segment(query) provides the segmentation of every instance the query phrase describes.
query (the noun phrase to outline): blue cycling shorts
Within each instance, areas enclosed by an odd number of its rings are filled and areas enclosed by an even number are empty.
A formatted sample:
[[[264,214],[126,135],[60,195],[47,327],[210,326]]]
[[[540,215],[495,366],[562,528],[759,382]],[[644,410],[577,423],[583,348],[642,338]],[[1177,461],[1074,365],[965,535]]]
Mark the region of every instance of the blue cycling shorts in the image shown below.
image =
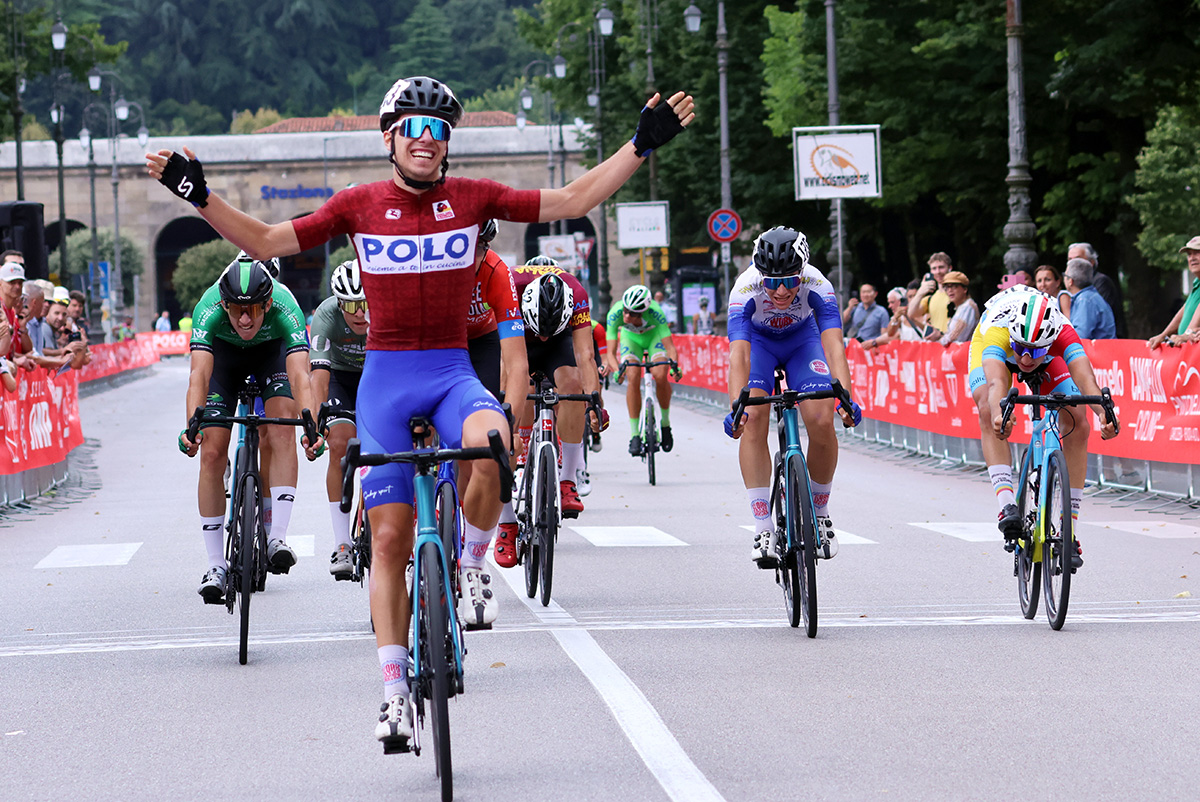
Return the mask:
[[[484,408],[503,415],[500,405],[478,379],[466,349],[441,349],[424,351],[367,351],[357,401],[357,425],[363,453],[392,453],[412,450],[413,444],[409,422],[414,415],[427,417],[433,422],[444,448],[460,448],[463,424],[467,417]],[[391,464],[365,469],[361,482],[367,509],[383,504],[396,503],[412,505],[414,497],[413,482],[415,468],[410,464]]]
[[[748,387],[762,389],[768,394],[774,393],[774,372],[777,367],[784,367],[788,388],[802,392],[831,388],[830,369],[826,361],[819,333],[810,320],[810,325],[802,327],[794,333],[782,338],[763,336],[752,328],[750,334],[751,354]]]

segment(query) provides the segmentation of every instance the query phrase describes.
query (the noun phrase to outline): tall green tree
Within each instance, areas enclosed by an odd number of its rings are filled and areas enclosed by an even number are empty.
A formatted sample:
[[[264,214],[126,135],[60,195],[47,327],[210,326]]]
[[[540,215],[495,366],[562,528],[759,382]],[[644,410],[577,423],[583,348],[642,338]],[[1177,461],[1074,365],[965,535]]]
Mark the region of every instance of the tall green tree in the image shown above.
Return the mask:
[[[1150,266],[1176,274],[1184,263],[1178,249],[1200,230],[1200,162],[1195,158],[1200,149],[1200,106],[1166,106],[1159,111],[1156,124],[1147,134],[1147,144],[1137,158],[1138,168],[1134,179],[1137,191],[1127,201],[1137,211],[1142,228],[1136,244]]]
[[[182,252],[178,258],[176,268],[172,275],[172,282],[175,294],[182,309],[189,314],[205,291],[216,282],[223,270],[237,257],[238,247],[221,238],[196,245]]]
[[[67,276],[60,276],[60,285],[77,288],[80,276],[88,276],[88,264],[93,258],[91,231],[87,229],[79,229],[66,237],[67,255]],[[134,276],[143,275],[145,255],[140,246],[123,233],[120,238],[121,246],[121,271],[124,305],[128,307],[134,303],[133,282]],[[112,265],[114,258],[114,233],[112,228],[97,228],[96,235],[99,261]],[[57,249],[50,254],[49,264],[57,266],[61,261]]]

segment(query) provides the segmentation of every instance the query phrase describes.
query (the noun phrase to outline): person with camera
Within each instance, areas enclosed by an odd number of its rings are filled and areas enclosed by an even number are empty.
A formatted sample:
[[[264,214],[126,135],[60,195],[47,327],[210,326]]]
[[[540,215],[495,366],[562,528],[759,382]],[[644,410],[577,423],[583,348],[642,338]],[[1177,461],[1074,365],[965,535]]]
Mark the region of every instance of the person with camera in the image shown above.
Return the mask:
[[[908,316],[914,320],[924,320],[935,329],[926,333],[925,339],[931,341],[939,341],[948,328],[951,315],[949,310],[950,298],[943,288],[944,276],[953,269],[951,258],[945,252],[937,252],[930,256],[928,264],[929,269],[908,308]]]

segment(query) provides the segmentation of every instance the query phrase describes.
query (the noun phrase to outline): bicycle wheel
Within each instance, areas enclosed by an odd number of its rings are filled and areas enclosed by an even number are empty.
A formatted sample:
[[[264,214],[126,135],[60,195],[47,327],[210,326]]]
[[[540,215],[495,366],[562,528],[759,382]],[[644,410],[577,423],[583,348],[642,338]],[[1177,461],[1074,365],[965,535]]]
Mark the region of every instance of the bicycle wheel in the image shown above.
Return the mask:
[[[1042,547],[1043,581],[1046,614],[1052,629],[1059,630],[1064,624],[1068,608],[1072,567],[1072,557],[1076,550],[1074,537],[1068,474],[1064,457],[1061,451],[1055,451],[1050,455],[1044,480],[1047,488],[1045,508],[1041,511],[1045,540]]]
[[[653,404],[647,402],[643,425],[643,446],[646,457],[650,486],[656,486],[655,453],[658,449],[658,435]]]
[[[523,563],[524,567],[527,597],[533,599],[537,594],[539,575],[539,560],[540,552],[538,544],[536,512],[539,500],[534,497],[534,485],[532,480],[535,457],[530,454],[528,463],[523,475],[522,512],[518,514],[519,528],[519,535],[524,545]]]
[[[240,616],[239,651],[239,663],[245,665],[247,661],[249,615],[251,598],[255,588],[255,543],[258,527],[257,507],[258,503],[258,488],[255,478],[251,476],[244,476],[240,484],[240,504],[237,514],[239,519],[240,581],[239,594]]]
[[[456,494],[452,485],[444,482],[438,491],[436,511],[438,530],[450,575],[448,583],[456,599],[459,594],[457,549],[459,538],[457,520],[458,508]]]
[[[788,516],[794,528],[793,537],[799,537],[799,542],[793,540],[788,556],[791,561],[791,595],[794,600],[789,611],[791,626],[797,627],[802,618],[808,638],[815,638],[818,623],[816,577],[815,573],[816,557],[816,538],[814,513],[811,504],[811,492],[808,474],[802,457],[796,453],[788,459]]]
[[[418,614],[422,620],[419,624],[424,678],[431,713],[436,770],[441,781],[442,799],[447,802],[453,798],[453,785],[448,708],[450,666],[448,654],[449,628],[441,563],[436,546],[427,542],[421,549],[420,604]]]
[[[1026,619],[1032,620],[1037,612],[1042,574],[1042,564],[1033,560],[1034,540],[1034,533],[1026,527],[1026,537],[1017,541],[1014,554],[1015,572],[1018,582],[1018,596],[1022,612]],[[1034,518],[1038,500],[1038,483],[1031,476],[1026,480],[1018,504],[1023,525],[1028,527],[1028,522]],[[1024,454],[1021,463],[1025,464]]]
[[[553,573],[554,549],[558,531],[557,498],[559,491],[556,470],[556,462],[551,456],[553,452],[548,449],[539,460],[539,511],[537,528],[538,542],[540,547],[539,562],[539,572],[541,584],[540,602],[544,606],[548,606],[551,596]]]

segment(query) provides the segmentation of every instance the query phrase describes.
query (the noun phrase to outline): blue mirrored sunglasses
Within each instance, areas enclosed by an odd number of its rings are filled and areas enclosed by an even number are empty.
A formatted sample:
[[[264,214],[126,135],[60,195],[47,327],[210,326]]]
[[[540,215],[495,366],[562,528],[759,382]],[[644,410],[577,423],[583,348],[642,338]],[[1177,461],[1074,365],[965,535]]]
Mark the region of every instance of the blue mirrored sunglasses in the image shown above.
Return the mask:
[[[781,288],[789,289],[794,289],[800,285],[801,279],[800,275],[794,275],[783,277],[763,277],[763,285],[766,290],[771,291],[777,290]]]
[[[1038,359],[1044,356],[1048,353],[1049,347],[1041,347],[1039,348],[1026,345],[1015,341],[1011,341],[1012,348],[1015,354],[1021,356],[1026,356],[1032,359]]]
[[[449,141],[452,127],[445,121],[438,118],[426,116],[411,116],[401,120],[393,127],[401,136],[412,139],[419,139],[427,127],[432,138],[438,141]]]

